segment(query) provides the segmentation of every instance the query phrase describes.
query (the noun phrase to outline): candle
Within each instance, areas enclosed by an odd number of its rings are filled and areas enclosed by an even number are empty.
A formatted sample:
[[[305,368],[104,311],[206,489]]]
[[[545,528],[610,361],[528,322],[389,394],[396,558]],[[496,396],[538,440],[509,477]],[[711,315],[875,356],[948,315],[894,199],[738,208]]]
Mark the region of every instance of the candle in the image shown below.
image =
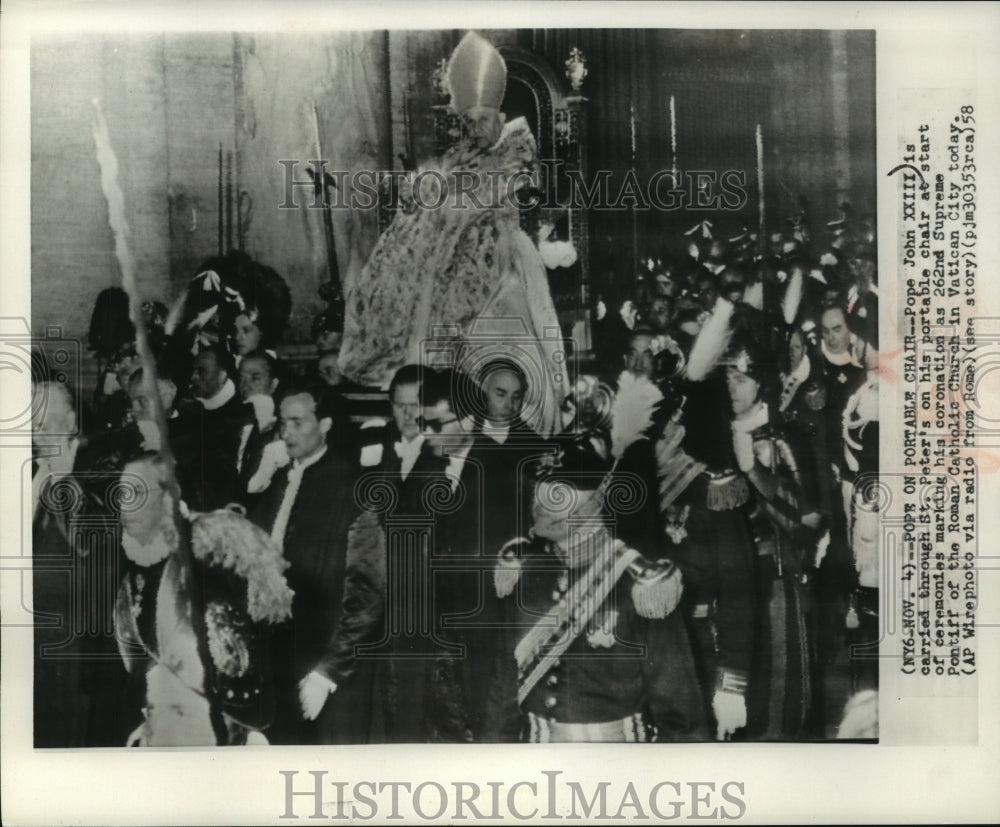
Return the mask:
[[[233,153],[230,151],[226,151],[226,181],[225,192],[226,214],[226,248],[227,252],[233,250],[233,211],[234,207],[233,184]]]
[[[669,101],[670,129],[671,144],[672,164],[672,177],[674,181],[674,186],[678,186],[677,179],[677,148],[676,125],[675,97],[671,95]]]
[[[322,154],[319,125],[318,110],[314,100],[312,106],[313,134],[315,144],[316,158],[317,163],[322,167],[323,158]],[[317,169],[317,174],[322,175],[322,169]]]
[[[128,243],[129,229],[127,221],[124,198],[118,182],[118,163],[111,145],[107,126],[99,102],[95,99],[93,103],[95,110],[93,132],[96,146],[96,152],[101,175],[101,185],[108,205],[109,221],[115,242],[115,254],[121,270],[124,290],[132,297],[136,292],[134,261]],[[138,313],[132,313],[132,321],[139,327]]]
[[[765,218],[765,209],[764,186],[763,168],[764,164],[763,143],[761,126],[758,122],[756,129],[757,176],[758,190],[758,214],[759,225],[762,235],[764,230]]]
[[[630,104],[630,124],[631,146],[631,155],[633,166],[634,166],[636,158],[636,138],[635,115],[635,111],[634,104]]]
[[[223,145],[220,141],[218,152],[218,180],[217,184],[218,190],[217,196],[218,204],[218,253],[220,256],[224,254],[224,228],[225,224],[224,215],[224,177],[223,154]]]

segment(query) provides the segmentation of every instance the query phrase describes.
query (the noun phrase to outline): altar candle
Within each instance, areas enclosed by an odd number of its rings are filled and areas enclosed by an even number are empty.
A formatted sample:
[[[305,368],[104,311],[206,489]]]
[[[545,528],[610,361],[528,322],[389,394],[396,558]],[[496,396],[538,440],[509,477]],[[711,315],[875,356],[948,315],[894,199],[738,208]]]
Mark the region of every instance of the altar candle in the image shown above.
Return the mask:
[[[323,161],[320,136],[318,110],[315,101],[312,101],[312,108],[313,134],[315,144],[316,158],[317,163],[320,165],[321,169],[317,170],[317,174],[322,174],[322,161]]]
[[[631,156],[633,164],[634,165],[636,158],[636,137],[635,114],[634,104],[630,104],[630,124],[631,146]]]
[[[676,125],[675,97],[671,94],[669,102],[670,128],[672,163],[672,176],[677,187],[677,148]]]
[[[224,246],[224,230],[225,226],[224,209],[224,164],[223,145],[220,141],[218,151],[218,178],[217,182],[218,220],[218,255],[223,255],[225,251]]]
[[[765,217],[764,184],[763,169],[764,161],[762,131],[760,123],[756,127],[757,178],[758,186],[758,201],[759,225],[762,232],[764,227]]]

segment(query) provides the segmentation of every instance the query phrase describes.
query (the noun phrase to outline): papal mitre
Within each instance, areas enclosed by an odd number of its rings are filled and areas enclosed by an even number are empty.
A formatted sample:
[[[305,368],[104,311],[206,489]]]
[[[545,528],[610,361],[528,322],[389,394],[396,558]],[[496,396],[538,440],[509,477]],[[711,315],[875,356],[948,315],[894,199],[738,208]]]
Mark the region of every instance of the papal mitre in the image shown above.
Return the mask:
[[[506,81],[506,65],[498,50],[484,38],[470,30],[463,38],[452,54],[448,67],[446,78],[451,97],[451,107],[461,115],[474,107],[486,107],[499,110],[505,93]]]

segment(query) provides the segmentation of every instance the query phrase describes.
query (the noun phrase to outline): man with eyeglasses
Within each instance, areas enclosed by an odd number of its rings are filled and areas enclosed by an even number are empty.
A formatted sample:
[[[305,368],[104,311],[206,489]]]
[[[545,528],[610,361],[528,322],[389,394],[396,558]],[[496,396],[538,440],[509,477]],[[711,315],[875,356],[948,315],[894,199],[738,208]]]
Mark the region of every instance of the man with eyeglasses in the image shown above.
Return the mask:
[[[432,557],[441,543],[440,510],[448,510],[454,492],[444,473],[449,462],[442,441],[456,423],[446,404],[424,407],[422,396],[424,387],[441,385],[435,370],[411,363],[396,371],[388,389],[393,420],[379,431],[364,428],[367,445],[362,450],[362,465],[366,467],[359,485],[362,491],[390,485],[395,494],[382,514],[387,539],[389,592],[386,607],[387,638],[378,653],[384,654],[379,666],[388,741],[398,743],[459,742],[472,740],[463,707],[456,662],[447,658],[447,645],[439,638],[433,591]]]

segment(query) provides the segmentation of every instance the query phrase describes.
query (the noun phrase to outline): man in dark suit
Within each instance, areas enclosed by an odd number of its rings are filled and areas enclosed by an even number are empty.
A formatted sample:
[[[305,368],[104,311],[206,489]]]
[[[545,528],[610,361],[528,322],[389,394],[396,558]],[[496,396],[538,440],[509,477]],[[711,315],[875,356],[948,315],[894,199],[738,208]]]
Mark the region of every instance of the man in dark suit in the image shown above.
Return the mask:
[[[294,593],[291,621],[275,634],[274,661],[277,702],[275,720],[269,735],[273,743],[297,744],[362,743],[372,740],[372,690],[373,660],[363,658],[357,648],[380,638],[382,629],[385,573],[385,539],[375,514],[359,510],[355,495],[356,470],[342,449],[345,428],[325,387],[312,386],[290,389],[280,406],[281,434],[292,464],[277,472],[252,513],[253,519],[279,543],[290,566],[285,575]]]
[[[378,649],[385,655],[380,664],[379,683],[386,714],[387,738],[394,743],[471,741],[455,655],[461,650],[447,642],[439,627],[438,608],[433,601],[432,557],[443,545],[441,512],[449,509],[453,491],[445,472],[449,460],[434,444],[436,423],[421,416],[424,387],[439,384],[440,375],[434,369],[408,364],[395,372],[388,391],[393,420],[380,429],[363,429],[366,444],[361,455],[365,469],[359,488],[390,485],[394,494],[382,513],[388,548],[387,636]]]
[[[457,478],[456,495],[462,502],[447,519],[447,554],[463,558],[463,562],[439,582],[435,603],[444,609],[443,628],[456,634],[465,646],[464,678],[475,738],[481,737],[489,687],[492,677],[502,608],[492,584],[493,565],[500,547],[516,536],[526,535],[530,524],[530,487],[524,484],[525,467],[552,449],[550,445],[520,418],[528,380],[522,368],[510,360],[497,360],[484,366],[480,374],[478,399],[472,400],[473,417],[464,421],[473,439],[464,460],[448,469]]]
[[[196,499],[203,510],[212,510],[240,500],[237,466],[237,459],[245,416],[233,378],[236,374],[231,354],[219,344],[202,349],[198,354],[191,380],[191,385],[198,404],[196,416],[196,429],[201,441],[201,468],[196,480]]]
[[[128,726],[120,712],[127,678],[118,658],[113,629],[115,588],[122,560],[118,532],[108,506],[114,495],[108,473],[101,473],[104,445],[77,437],[77,417],[71,392],[59,382],[38,382],[33,391],[35,470],[33,475],[32,606],[34,617],[34,683],[33,700],[34,746],[43,747],[121,746],[124,742]]]

